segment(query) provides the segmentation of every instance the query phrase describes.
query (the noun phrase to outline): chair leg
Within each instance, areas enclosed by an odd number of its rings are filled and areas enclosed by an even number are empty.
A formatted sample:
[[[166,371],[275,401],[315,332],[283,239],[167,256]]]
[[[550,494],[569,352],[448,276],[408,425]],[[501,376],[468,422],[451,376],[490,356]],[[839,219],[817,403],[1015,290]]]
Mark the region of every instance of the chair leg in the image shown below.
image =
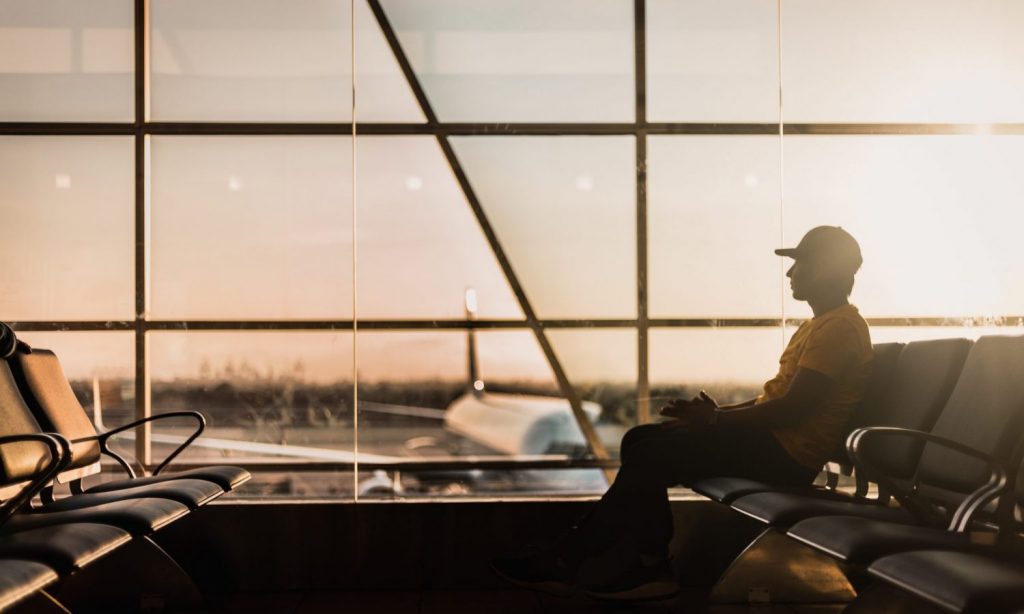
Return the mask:
[[[187,572],[157,544],[148,537],[137,537],[126,545],[81,571],[70,576],[60,587],[57,596],[76,611],[80,609],[92,610],[159,611],[166,609],[198,609],[204,605],[203,595]]]
[[[775,528],[768,528],[741,553],[721,576],[709,595],[709,602],[716,603],[768,604],[773,603],[844,603],[854,600],[856,593],[839,562],[807,546],[789,538]]]

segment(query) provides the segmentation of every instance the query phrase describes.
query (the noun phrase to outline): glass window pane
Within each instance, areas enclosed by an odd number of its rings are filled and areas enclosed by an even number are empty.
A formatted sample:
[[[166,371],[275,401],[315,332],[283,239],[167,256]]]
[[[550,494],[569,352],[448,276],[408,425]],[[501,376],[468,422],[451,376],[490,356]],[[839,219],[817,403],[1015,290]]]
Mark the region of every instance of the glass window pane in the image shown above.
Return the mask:
[[[1019,35],[1024,24],[1024,4],[1011,0],[986,0],[978,2],[951,0],[905,0],[897,3],[884,0],[846,0],[826,2],[815,0],[788,0],[783,3],[783,91],[786,122],[1019,122],[1024,120],[1024,39]]]
[[[650,335],[650,374],[653,414],[665,402],[673,398],[695,396],[700,389],[704,389],[721,404],[745,401],[756,397],[763,390],[763,384],[776,374],[785,339],[781,327],[747,328],[718,328],[652,329]]]
[[[6,320],[130,320],[134,311],[134,171],[132,138],[122,137],[30,137],[0,136],[0,215],[4,221],[5,239],[0,244],[0,259],[4,289],[0,296],[0,307]]]
[[[343,137],[156,137],[152,139],[151,220],[151,313],[154,318],[228,319],[351,318],[352,312],[352,229],[351,140]]]
[[[1011,136],[912,136],[823,137],[787,137],[785,144],[785,243],[794,245],[808,228],[823,224],[840,225],[849,230],[861,244],[864,260],[851,299],[869,317],[911,317],[918,316],[979,317],[1024,314],[1024,260],[1020,256],[1020,228],[1024,226],[1024,208],[1018,206],[1024,196],[1024,179],[1017,164],[1024,156],[1024,138]],[[809,311],[806,306],[787,299],[786,317],[801,317]]]
[[[464,292],[470,288],[475,289],[479,318],[522,318],[522,312],[485,238],[434,137],[359,137],[357,146],[358,201],[358,316],[363,319],[396,318],[465,318]]]
[[[0,0],[0,121],[132,121],[134,113],[133,3],[128,0],[93,0],[86,2],[71,0]]]
[[[351,462],[355,459],[352,402],[352,334],[343,332],[153,332],[148,334],[152,409],[154,413],[188,409],[202,411],[208,423],[204,436],[190,447],[183,460],[202,462],[233,463],[254,462]],[[188,427],[154,427],[154,455],[159,457],[160,447],[172,445]]]
[[[720,0],[713,2],[698,0],[647,0],[647,118],[652,121],[698,121],[775,122],[779,120],[778,87],[777,18],[776,3],[757,0]]]
[[[779,317],[781,305],[780,286],[781,259],[773,253],[779,242],[781,219],[779,175],[779,146],[777,137],[725,137],[650,137],[648,145],[648,178],[649,312],[652,317]]]
[[[439,118],[443,121],[499,121],[530,122],[633,121],[635,97],[633,3],[627,0],[568,0],[555,3],[538,0],[493,0],[484,4],[471,0],[443,0],[426,3],[385,0],[382,4]]]
[[[626,318],[636,316],[636,203],[635,139],[631,137],[469,137],[452,139],[456,152],[496,233],[538,316],[545,318]]]
[[[638,337],[636,329],[547,329],[547,335],[570,381],[582,399],[597,404],[601,410],[595,426],[598,436],[611,453],[616,453],[627,429],[637,423],[637,401]]]
[[[359,373],[360,451],[390,457],[454,459],[470,456],[561,457],[578,454],[585,448],[585,441],[565,399],[560,395],[551,370],[532,332],[525,330],[477,331],[476,336],[478,370],[474,378],[468,367],[468,333],[452,331],[384,331],[360,332],[358,346]],[[600,417],[600,406],[589,401],[584,406],[593,421]]]
[[[297,3],[280,0],[222,0],[214,3],[201,0],[153,0],[151,7],[151,115],[155,120],[234,121],[278,120],[285,121],[347,121],[351,119],[351,8],[349,0],[321,0]]]

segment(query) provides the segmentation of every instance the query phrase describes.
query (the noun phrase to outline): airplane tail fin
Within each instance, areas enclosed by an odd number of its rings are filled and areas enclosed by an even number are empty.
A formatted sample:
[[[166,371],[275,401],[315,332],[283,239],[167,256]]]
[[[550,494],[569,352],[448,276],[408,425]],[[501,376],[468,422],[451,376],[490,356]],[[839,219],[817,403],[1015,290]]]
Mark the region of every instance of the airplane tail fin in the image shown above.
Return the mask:
[[[467,379],[467,390],[477,396],[481,395],[484,389],[484,382],[480,379],[478,369],[475,335],[475,330],[472,326],[467,329],[467,366],[468,370]],[[475,320],[477,311],[477,298],[475,289],[469,287],[465,293],[465,311],[467,321],[471,322]]]

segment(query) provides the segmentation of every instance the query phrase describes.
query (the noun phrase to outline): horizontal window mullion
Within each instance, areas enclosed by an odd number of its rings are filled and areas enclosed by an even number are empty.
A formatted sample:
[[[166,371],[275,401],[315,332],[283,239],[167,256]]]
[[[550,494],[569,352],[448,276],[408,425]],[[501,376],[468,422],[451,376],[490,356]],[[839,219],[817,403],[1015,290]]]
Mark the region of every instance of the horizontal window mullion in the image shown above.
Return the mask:
[[[356,123],[356,136],[413,135],[452,136],[602,136],[650,134],[659,135],[777,135],[780,127],[775,123],[651,122],[647,123],[534,123],[441,122],[437,123]],[[158,135],[286,136],[290,135],[327,136],[351,136],[353,124],[346,122],[306,123],[288,122],[146,122],[138,125],[131,123],[45,122],[0,122],[0,135],[132,135],[138,128],[143,134]],[[902,135],[1024,135],[1024,123],[785,123],[782,131],[786,136]]]
[[[286,331],[291,330],[353,330],[353,320],[324,320],[312,321],[290,320],[140,320],[136,321],[13,321],[9,323],[15,331],[120,331],[140,329],[147,331],[217,331],[262,330]],[[525,320],[395,320],[359,319],[358,328],[366,330],[456,330],[479,329],[530,329],[530,323]],[[866,317],[868,325],[880,327],[969,327],[992,326],[1018,327],[1024,324],[1024,315],[974,317],[965,316],[947,317]],[[653,328],[777,327],[783,325],[783,320],[776,318],[650,318],[646,323]],[[631,328],[639,325],[636,319],[585,319],[540,319],[541,326],[548,329],[569,328]],[[807,319],[786,318],[785,325],[798,325]]]
[[[546,470],[619,468],[619,460],[611,459],[519,460],[502,458],[488,459],[474,457],[463,460],[450,460],[438,461],[418,460],[402,461],[391,463],[377,463],[358,462],[358,471],[436,471],[473,469],[504,470]],[[257,461],[242,464],[248,471],[287,472],[337,471],[354,471],[357,463],[349,462],[301,461],[294,462],[280,461]],[[197,462],[175,461],[175,469],[184,469],[208,467],[209,462]]]

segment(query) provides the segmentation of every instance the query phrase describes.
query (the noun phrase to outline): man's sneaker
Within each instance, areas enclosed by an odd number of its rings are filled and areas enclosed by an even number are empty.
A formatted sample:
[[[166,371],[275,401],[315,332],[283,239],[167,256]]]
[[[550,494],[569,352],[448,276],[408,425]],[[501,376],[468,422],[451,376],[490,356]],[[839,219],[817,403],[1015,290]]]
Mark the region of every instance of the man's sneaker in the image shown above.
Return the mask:
[[[679,588],[673,575],[667,559],[663,559],[652,565],[636,564],[613,580],[603,585],[586,589],[586,594],[593,598],[610,601],[641,601],[667,599],[679,593]]]
[[[554,553],[546,552],[520,558],[497,560],[492,563],[492,569],[505,580],[522,587],[543,592],[560,597],[567,597],[575,593],[575,583],[576,569],[566,563]]]

